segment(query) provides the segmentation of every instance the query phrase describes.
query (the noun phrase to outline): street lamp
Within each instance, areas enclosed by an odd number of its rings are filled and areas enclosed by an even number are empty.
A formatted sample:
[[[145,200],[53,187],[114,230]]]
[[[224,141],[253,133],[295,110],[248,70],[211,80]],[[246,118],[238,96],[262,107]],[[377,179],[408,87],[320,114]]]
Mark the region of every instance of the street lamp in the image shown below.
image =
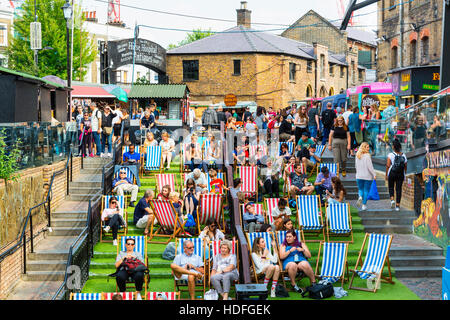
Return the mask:
[[[67,55],[67,87],[71,89],[71,78],[70,63],[71,65],[70,58],[71,60],[70,53],[70,36],[69,32],[70,28],[70,22],[72,18],[73,13],[73,9],[69,2],[69,0],[66,0],[66,2],[62,7],[63,12],[65,20],[66,20],[66,33]],[[70,121],[71,119],[71,110],[72,112],[71,103],[71,92],[69,89],[68,98],[68,119],[66,120]]]

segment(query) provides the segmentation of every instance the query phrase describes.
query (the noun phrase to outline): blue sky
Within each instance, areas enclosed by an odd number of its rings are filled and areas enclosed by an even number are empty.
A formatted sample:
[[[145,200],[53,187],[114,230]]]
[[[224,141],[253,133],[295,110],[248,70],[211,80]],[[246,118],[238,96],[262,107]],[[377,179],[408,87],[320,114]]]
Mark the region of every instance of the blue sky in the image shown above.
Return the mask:
[[[174,16],[151,12],[142,11],[122,6],[121,11],[121,19],[129,26],[134,26],[135,23],[148,25],[161,28],[184,29],[191,30],[195,28],[210,29],[214,31],[223,31],[236,25],[236,11],[240,6],[240,0],[167,0],[163,1],[145,0],[121,0],[121,4],[143,8],[220,19],[233,20],[229,22],[215,21]],[[266,25],[252,25],[253,29],[264,30],[272,30],[273,33],[280,34],[286,25],[290,25],[308,11],[312,9],[330,20],[341,19],[338,9],[339,0],[318,0],[314,1],[308,0],[248,0],[248,9],[252,11],[252,22],[278,24],[283,24],[278,26]],[[186,32],[149,29],[144,33],[151,34],[150,38],[164,47],[171,43],[176,43],[185,38]],[[359,25],[368,26],[364,29],[375,30],[377,21],[377,6],[375,4],[356,12],[363,15],[358,18]],[[91,11],[96,11],[100,22],[106,22],[107,14],[107,4],[94,0],[74,0],[78,3],[82,2],[83,7]],[[345,8],[349,0],[343,0]]]

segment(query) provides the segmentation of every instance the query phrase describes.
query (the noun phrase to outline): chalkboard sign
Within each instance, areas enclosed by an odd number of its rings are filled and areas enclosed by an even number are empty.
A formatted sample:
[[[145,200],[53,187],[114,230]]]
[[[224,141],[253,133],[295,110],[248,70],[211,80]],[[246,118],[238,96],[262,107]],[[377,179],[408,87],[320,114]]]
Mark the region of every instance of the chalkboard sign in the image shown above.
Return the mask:
[[[135,64],[142,65],[151,69],[159,73],[166,73],[166,50],[158,44],[144,39],[136,39],[135,58]],[[134,38],[108,42],[108,55],[110,62],[109,64],[113,70],[125,65],[133,64],[133,52]]]

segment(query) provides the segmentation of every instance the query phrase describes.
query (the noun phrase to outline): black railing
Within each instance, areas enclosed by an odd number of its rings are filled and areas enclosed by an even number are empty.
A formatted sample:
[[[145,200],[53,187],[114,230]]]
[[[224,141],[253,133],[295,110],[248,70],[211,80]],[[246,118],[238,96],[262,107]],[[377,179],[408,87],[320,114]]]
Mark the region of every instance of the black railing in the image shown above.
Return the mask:
[[[52,190],[55,177],[60,175],[66,172],[67,178],[67,194],[69,194],[69,180],[72,181],[72,165],[73,165],[71,148],[69,149],[69,155],[64,168],[58,171],[54,172],[51,178],[47,194],[45,200],[29,209],[28,213],[23,224],[21,231],[16,239],[16,244],[1,254],[0,255],[0,262],[4,260],[8,256],[14,253],[22,247],[23,251],[23,274],[26,274],[26,254],[27,256],[26,246],[27,242],[30,242],[30,252],[34,253],[34,238],[38,235],[46,230],[46,229],[51,228],[51,208]],[[33,227],[33,217],[37,214],[41,213],[42,208],[44,209],[47,217],[47,228],[42,229],[36,234],[34,234]],[[27,228],[29,225],[29,238],[27,238]]]

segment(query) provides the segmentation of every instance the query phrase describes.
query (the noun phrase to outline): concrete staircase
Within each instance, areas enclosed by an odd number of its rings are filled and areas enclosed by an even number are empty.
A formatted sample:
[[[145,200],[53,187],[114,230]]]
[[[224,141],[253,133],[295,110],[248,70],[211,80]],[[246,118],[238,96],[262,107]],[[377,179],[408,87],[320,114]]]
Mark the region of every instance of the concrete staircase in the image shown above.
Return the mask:
[[[86,225],[89,200],[101,196],[102,167],[111,159],[95,158],[88,158],[84,160],[84,166],[76,180],[70,183],[69,189],[70,195],[66,197],[64,203],[52,212],[51,220],[52,222],[52,232],[49,232],[47,237],[34,247],[34,252],[27,255],[27,271],[7,299],[15,300],[50,299],[62,283],[64,279],[69,249]]]

